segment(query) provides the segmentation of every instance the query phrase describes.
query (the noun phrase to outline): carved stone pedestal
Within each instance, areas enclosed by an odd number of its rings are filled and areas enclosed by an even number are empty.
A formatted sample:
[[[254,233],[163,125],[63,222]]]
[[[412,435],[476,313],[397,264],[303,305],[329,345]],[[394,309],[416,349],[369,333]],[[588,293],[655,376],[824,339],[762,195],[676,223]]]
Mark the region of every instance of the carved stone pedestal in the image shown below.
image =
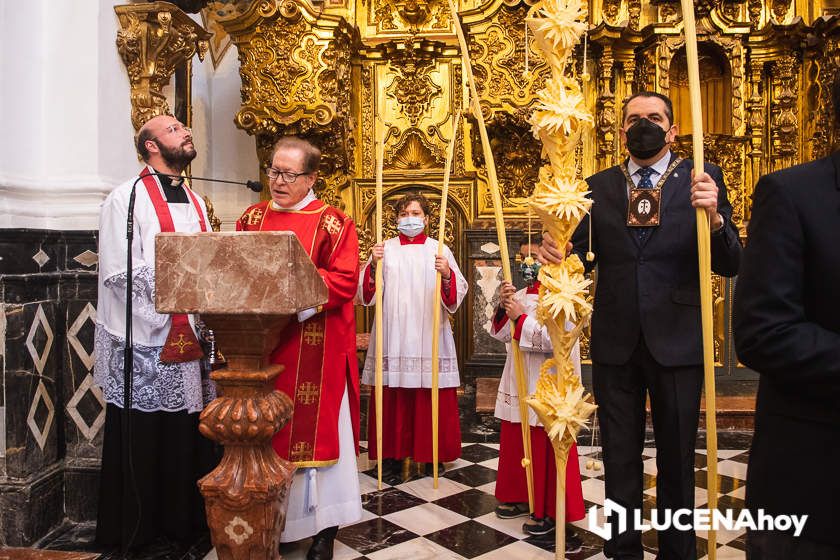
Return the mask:
[[[157,297],[156,306],[160,313],[199,312],[227,358],[228,368],[211,374],[221,394],[201,414],[200,430],[203,435],[224,445],[224,457],[215,469],[199,481],[205,504],[212,542],[220,560],[273,560],[279,558],[279,538],[285,522],[286,499],[295,468],[291,463],[278,457],[271,445],[271,439],[291,417],[294,404],[287,395],[274,389],[274,379],[284,371],[282,366],[269,364],[269,354],[276,346],[291,315],[327,302],[327,287],[295,236],[289,232],[239,232],[235,233],[159,234],[156,240]]]
[[[213,541],[218,557],[239,560],[278,557],[279,538],[284,524],[286,499],[295,468],[292,463],[278,457],[271,445],[271,438],[291,417],[293,403],[287,395],[273,389],[273,380],[282,370],[282,366],[274,366],[258,371],[221,370],[212,375],[222,395],[210,404],[201,415],[200,430],[203,435],[224,445],[226,453],[217,468],[198,482],[205,499],[208,524],[213,532]]]

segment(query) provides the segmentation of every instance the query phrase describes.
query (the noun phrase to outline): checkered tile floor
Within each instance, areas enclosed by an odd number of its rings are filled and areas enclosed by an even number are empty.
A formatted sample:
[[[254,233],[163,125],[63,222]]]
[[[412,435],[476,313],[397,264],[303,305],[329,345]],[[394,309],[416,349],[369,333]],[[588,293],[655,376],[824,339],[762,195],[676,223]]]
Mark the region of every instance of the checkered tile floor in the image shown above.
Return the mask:
[[[340,529],[335,547],[335,560],[457,559],[508,560],[553,558],[554,539],[530,537],[520,531],[524,518],[500,521],[493,512],[497,504],[494,494],[499,444],[464,444],[461,459],[446,465],[446,470],[435,491],[431,477],[377,490],[375,463],[369,462],[364,449],[359,459],[360,481],[364,514],[360,522]],[[720,450],[719,455],[719,507],[740,510],[743,506],[748,453],[736,450]],[[603,471],[588,470],[585,463],[598,452],[597,448],[579,447],[583,492],[586,508],[604,503]],[[743,532],[718,532],[718,560],[743,559],[745,547]],[[583,551],[566,556],[571,560],[602,560],[602,539],[587,530],[585,519],[575,524],[585,544]],[[644,457],[646,518],[655,501],[655,449],[645,449]],[[695,456],[696,478],[696,503],[698,507],[706,503],[706,451],[698,451]],[[310,541],[283,546],[281,550],[284,559],[297,560],[304,559]],[[645,558],[654,558],[656,550],[655,530],[643,534]],[[697,535],[699,557],[706,558],[708,544],[704,532]]]

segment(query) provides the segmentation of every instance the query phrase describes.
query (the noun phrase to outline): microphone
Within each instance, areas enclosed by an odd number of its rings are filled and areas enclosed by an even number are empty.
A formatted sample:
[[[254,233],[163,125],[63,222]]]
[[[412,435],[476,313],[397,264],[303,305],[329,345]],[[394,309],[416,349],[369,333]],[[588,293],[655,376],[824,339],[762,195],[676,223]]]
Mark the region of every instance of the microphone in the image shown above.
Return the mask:
[[[249,180],[243,181],[245,182],[239,181],[226,180],[193,176],[178,175],[162,173],[159,172],[151,174],[170,178],[173,186],[180,186],[183,182],[184,179],[231,184],[243,185],[255,192],[262,192],[262,185],[260,181]]]

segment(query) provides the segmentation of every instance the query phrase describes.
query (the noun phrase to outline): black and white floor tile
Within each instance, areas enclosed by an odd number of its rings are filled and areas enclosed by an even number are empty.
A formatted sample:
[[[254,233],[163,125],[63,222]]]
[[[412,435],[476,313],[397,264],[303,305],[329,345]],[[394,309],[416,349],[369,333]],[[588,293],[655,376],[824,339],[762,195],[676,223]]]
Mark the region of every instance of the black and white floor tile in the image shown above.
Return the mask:
[[[358,523],[340,529],[335,547],[335,560],[369,559],[374,560],[459,560],[464,559],[501,560],[554,559],[553,536],[549,539],[526,536],[520,529],[525,518],[501,520],[494,515],[496,503],[494,494],[499,444],[464,444],[461,459],[446,465],[446,472],[439,480],[439,487],[434,490],[431,477],[377,490],[375,462],[368,462],[366,451],[359,458],[359,474],[364,514]],[[744,507],[744,489],[748,452],[736,450],[719,450],[718,470],[720,492],[719,507],[739,510]],[[598,449],[581,446],[579,450],[584,500],[587,508],[604,502],[603,470],[586,469],[588,461],[598,454]],[[721,532],[717,534],[717,559],[722,560],[744,559],[744,532]],[[571,560],[599,560],[605,558],[601,551],[603,540],[588,530],[586,519],[575,523],[585,545],[582,551],[566,556]],[[644,449],[646,511],[655,504],[655,449]],[[696,507],[706,504],[706,451],[696,451]],[[281,553],[284,559],[299,560],[305,558],[309,540],[282,546]],[[648,531],[643,536],[646,558],[654,559],[656,550],[656,531]],[[706,558],[708,545],[705,532],[697,535],[699,557]],[[208,560],[215,556],[211,551]]]

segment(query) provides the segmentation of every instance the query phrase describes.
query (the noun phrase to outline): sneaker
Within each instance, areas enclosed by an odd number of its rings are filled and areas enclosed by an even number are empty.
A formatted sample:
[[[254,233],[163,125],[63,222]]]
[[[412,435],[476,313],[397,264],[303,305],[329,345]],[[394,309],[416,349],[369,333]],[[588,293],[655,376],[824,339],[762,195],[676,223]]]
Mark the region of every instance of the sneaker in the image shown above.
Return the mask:
[[[529,507],[528,503],[516,503],[508,502],[506,503],[501,503],[496,507],[495,512],[496,516],[501,519],[511,519],[529,515]]]
[[[565,539],[565,552],[569,554],[576,553],[582,550],[583,546],[583,542],[578,532],[572,526],[567,524],[566,526]]]
[[[530,535],[537,536],[549,535],[555,531],[555,522],[551,519],[547,517],[539,519],[532,515],[523,525],[523,532]]]

